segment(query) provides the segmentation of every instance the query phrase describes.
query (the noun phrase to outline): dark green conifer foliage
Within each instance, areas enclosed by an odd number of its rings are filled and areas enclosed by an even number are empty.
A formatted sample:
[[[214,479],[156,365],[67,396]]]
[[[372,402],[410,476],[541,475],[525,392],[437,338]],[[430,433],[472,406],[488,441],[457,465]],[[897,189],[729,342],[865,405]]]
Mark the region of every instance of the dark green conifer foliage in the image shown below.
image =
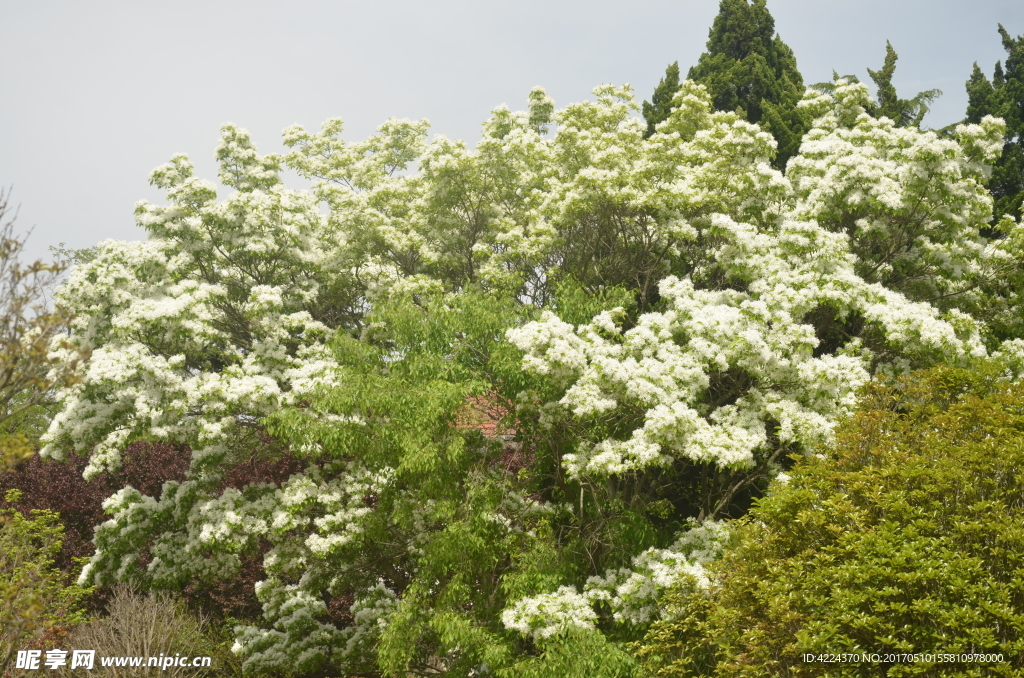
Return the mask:
[[[868,73],[877,88],[877,103],[871,114],[877,117],[889,117],[900,127],[919,127],[931,104],[942,92],[937,89],[927,90],[919,93],[911,99],[901,99],[897,94],[896,89],[892,82],[898,55],[888,40],[886,46],[886,55],[883,66],[879,71],[868,69]]]
[[[992,83],[984,74],[976,61],[973,65],[972,74],[966,84],[968,96],[967,120],[976,123],[989,113],[990,104],[995,90]],[[1000,68],[998,61],[995,67]]]
[[[766,0],[721,0],[719,12],[710,31],[706,52],[700,57],[697,65],[690,69],[688,78],[707,86],[716,109],[726,111],[736,111],[750,122],[759,123],[771,131],[780,145],[776,163],[780,168],[797,151],[803,135],[809,128],[809,122],[796,107],[804,92],[804,84],[792,51],[775,32],[774,20],[766,6]]]
[[[656,125],[668,118],[671,112],[672,99],[680,87],[679,69],[678,61],[667,66],[665,75],[661,80],[653,93],[651,102],[643,101],[642,112],[647,125],[647,130],[645,134],[645,138],[654,134]]]
[[[993,77],[990,82],[976,64],[966,86],[969,99],[966,122],[978,123],[986,114],[1004,118],[1007,126],[1004,149],[1001,156],[995,165],[989,187],[995,200],[993,219],[998,220],[1005,214],[1010,214],[1019,219],[1022,214],[1022,202],[1024,198],[1024,34],[1013,39],[1003,26],[999,25],[999,31],[1007,56],[1004,64],[996,63]]]

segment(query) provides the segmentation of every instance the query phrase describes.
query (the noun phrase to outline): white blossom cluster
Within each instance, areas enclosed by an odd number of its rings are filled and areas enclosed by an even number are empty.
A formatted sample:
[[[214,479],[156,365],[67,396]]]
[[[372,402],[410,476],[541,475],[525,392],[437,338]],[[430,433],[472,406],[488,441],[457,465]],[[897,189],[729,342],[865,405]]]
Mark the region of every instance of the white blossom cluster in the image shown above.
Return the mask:
[[[284,189],[272,171],[277,161],[258,157],[242,131],[227,126],[219,150],[225,168],[221,178],[240,190],[218,203],[213,184],[192,178],[192,164],[182,155],[154,171],[154,183],[167,189],[174,203],[168,208],[139,203],[137,220],[154,236],[145,243],[102,242],[94,260],[75,268],[57,294],[60,303],[75,313],[71,340],[93,354],[79,383],[63,392],[64,409],[53,419],[42,455],[59,456],[66,450],[91,452],[86,477],[120,466],[120,450],[135,438],[151,436],[192,446],[196,463],[213,468],[225,457],[239,432],[256,419],[309,395],[317,385],[335,383],[335,360],[326,345],[334,330],[313,318],[308,308],[320,284],[315,275],[333,247],[314,198],[309,193]]]
[[[779,445],[805,451],[828,440],[835,421],[852,407],[856,390],[873,371],[984,355],[983,322],[955,308],[944,309],[913,297],[922,285],[937,295],[975,288],[978,276],[997,270],[1008,254],[982,240],[977,231],[990,215],[991,204],[983,189],[983,160],[990,159],[1002,124],[993,120],[960,130],[963,145],[911,129],[896,129],[888,119],[876,120],[865,114],[866,88],[840,82],[834,98],[815,94],[806,103],[821,114],[785,176],[769,168],[765,154],[772,144],[732,115],[710,113],[700,88],[686,85],[677,97],[677,109],[650,142],[658,147],[673,143],[675,158],[701,158],[700,164],[679,166],[671,198],[685,214],[699,204],[711,213],[690,222],[705,242],[704,262],[685,277],[666,276],[658,286],[666,310],[644,314],[625,332],[615,310],[575,328],[550,311],[540,320],[506,332],[509,340],[524,352],[523,369],[548,377],[566,388],[557,403],[564,414],[583,422],[604,420],[618,412],[644,411],[644,424],[625,437],[582,441],[578,450],[562,458],[569,475],[622,474],[682,458],[736,468],[751,466],[766,451]],[[824,353],[810,317],[823,310],[843,322],[856,316],[877,339],[874,347],[866,347],[858,334]],[[737,158],[740,139],[748,153],[743,180],[732,173],[719,174],[716,188],[739,204],[719,204],[695,187],[706,184],[719,156]],[[882,262],[864,260],[871,237],[887,243],[910,237],[908,246]],[[895,233],[909,210],[923,213],[915,233]],[[885,270],[903,274],[899,290],[883,285]],[[842,225],[859,204],[853,223],[862,230],[851,232]],[[545,416],[557,422],[557,412],[549,407]],[[714,268],[716,284],[706,282]],[[860,273],[870,263],[872,276]]]
[[[597,615],[594,606],[600,604],[609,605],[616,621],[634,624],[646,624],[657,618],[659,597],[663,591],[679,582],[684,575],[691,577],[697,587],[706,589],[712,586],[702,565],[719,556],[728,536],[727,524],[722,521],[706,521],[700,525],[693,525],[679,535],[675,542],[665,549],[649,548],[632,559],[632,568],[619,568],[607,571],[604,575],[589,577],[582,594],[572,586],[563,586],[554,592],[520,599],[502,613],[502,621],[505,627],[537,640],[548,637],[570,627],[593,628]]]
[[[536,596],[523,598],[502,613],[502,622],[507,629],[517,631],[536,640],[544,639],[572,627],[593,628],[597,616],[588,597],[579,593],[574,587],[562,586],[557,591]]]
[[[323,601],[303,589],[302,581],[297,585],[284,585],[274,579],[257,585],[257,594],[264,605],[264,616],[272,628],[244,626],[235,628],[236,640],[232,651],[244,658],[243,671],[258,675],[280,671],[284,667],[297,670],[312,670],[329,662],[341,667],[352,662],[364,663],[375,652],[374,643],[385,626],[387,617],[396,607],[396,594],[381,583],[363,593],[349,608],[355,623],[341,629],[316,619],[326,611]]]
[[[681,533],[673,543],[665,549],[649,548],[632,559],[632,568],[620,568],[608,571],[604,575],[589,578],[584,587],[586,596],[593,602],[604,601],[610,606],[616,621],[644,625],[657,618],[659,611],[658,604],[661,593],[678,582],[683,575],[691,577],[698,588],[706,589],[711,586],[703,565],[719,556],[729,534],[725,521],[706,521]]]
[[[888,118],[873,118],[864,111],[870,99],[865,85],[839,79],[833,97],[811,96],[802,103],[818,118],[787,168],[786,178],[794,190],[793,218],[815,221],[830,230],[846,232],[856,261],[855,270],[870,282],[877,282],[920,299],[952,298],[954,306],[970,303],[973,286],[993,270],[993,264],[1012,255],[997,245],[990,244],[978,234],[978,226],[989,221],[992,207],[983,185],[990,173],[990,164],[1000,155],[1004,122],[988,116],[978,125],[959,125],[956,130],[957,139],[942,139],[934,133],[898,127]]]
[[[366,496],[383,492],[391,480],[391,469],[372,472],[350,466],[344,469],[312,466],[281,484],[253,484],[240,491],[229,487],[216,497],[207,496],[196,481],[166,482],[159,500],[144,496],[129,486],[107,500],[103,508],[114,517],[96,528],[96,553],[79,578],[82,585],[107,583],[113,579],[140,579],[153,586],[172,587],[190,581],[211,581],[231,576],[240,566],[239,553],[255,548],[260,538],[272,546],[263,557],[263,567],[269,578],[257,584],[256,592],[271,628],[239,627],[236,649],[252,672],[298,663],[312,669],[330,660],[336,664],[366,658],[369,644],[394,602],[394,593],[379,585],[356,600],[351,609],[356,625],[339,629],[321,619],[326,611],[322,594],[346,566],[344,548],[362,533],[362,520],[371,510],[365,503]],[[147,543],[151,562],[141,569],[139,546]]]
[[[1012,339],[1004,342],[1000,345],[1000,350],[993,353],[992,358],[1001,362],[1006,366],[1007,376],[1013,380],[1024,378],[1024,339]]]
[[[838,353],[815,356],[819,341],[804,316],[826,303],[845,315],[858,312],[906,355],[932,355],[951,360],[984,354],[978,327],[966,318],[957,324],[943,318],[935,308],[863,280],[853,273],[843,238],[804,222],[784,221],[777,234],[761,234],[754,227],[718,215],[711,228],[722,242],[717,260],[743,274],[746,290],[698,290],[689,279],[666,278],[659,287],[668,310],[643,314],[633,328],[623,332],[609,312],[576,329],[548,311],[541,320],[507,331],[509,340],[524,351],[523,368],[558,379],[569,385],[559,403],[577,419],[598,418],[623,406],[645,411],[645,423],[626,440],[610,438],[580,445],[579,450],[562,458],[569,474],[617,474],[669,462],[674,456],[725,466],[748,466],[768,444],[768,422],[775,422],[777,442],[805,450],[827,440],[836,419],[853,407],[855,390],[869,377],[872,356],[854,338]],[[709,395],[729,371],[741,371],[750,381],[726,403],[716,406]]]
[[[264,566],[268,574],[304,574],[321,567],[362,532],[361,520],[372,510],[364,504],[367,496],[382,492],[391,480],[391,469],[372,472],[350,466],[346,469],[312,466],[281,484],[252,484],[240,491],[229,487],[217,496],[209,496],[198,481],[166,482],[159,499],[146,497],[130,486],[104,501],[104,510],[114,516],[96,528],[96,553],[81,575],[81,583],[109,583],[111,579],[139,578],[159,586],[170,586],[187,581],[228,576],[239,568],[238,554],[254,547],[260,538],[273,546],[264,556]],[[138,567],[141,546],[145,544],[151,557],[144,570]],[[127,541],[124,534],[131,534],[135,539]]]

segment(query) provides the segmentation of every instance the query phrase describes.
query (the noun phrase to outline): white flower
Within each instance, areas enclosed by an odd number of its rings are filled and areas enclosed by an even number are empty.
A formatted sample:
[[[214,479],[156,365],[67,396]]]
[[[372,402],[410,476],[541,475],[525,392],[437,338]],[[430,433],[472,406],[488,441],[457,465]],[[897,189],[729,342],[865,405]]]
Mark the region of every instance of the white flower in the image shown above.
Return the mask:
[[[532,597],[523,598],[502,613],[502,622],[506,628],[517,631],[536,640],[546,638],[572,627],[593,628],[597,617],[587,597],[578,593],[574,587],[562,586],[557,591]]]

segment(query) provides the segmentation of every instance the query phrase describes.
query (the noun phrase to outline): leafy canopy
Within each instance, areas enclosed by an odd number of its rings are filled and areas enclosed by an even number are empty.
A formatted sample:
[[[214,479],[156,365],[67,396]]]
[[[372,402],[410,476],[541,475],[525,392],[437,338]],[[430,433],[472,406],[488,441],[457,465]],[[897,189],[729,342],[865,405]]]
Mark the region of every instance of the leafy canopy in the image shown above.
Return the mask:
[[[659,82],[652,96],[651,102],[644,101],[642,107],[642,113],[647,125],[646,138],[656,133],[656,126],[671,116],[671,105],[680,87],[680,74],[678,61],[667,66],[665,75]]]
[[[19,260],[26,241],[14,232],[15,217],[9,204],[9,194],[0,189],[0,474],[32,454],[53,408],[52,389],[72,383],[80,360],[82,356],[60,340],[69,317],[63,307],[48,309],[46,301],[65,265],[38,261],[26,264]]]
[[[2,509],[0,513],[0,643],[0,675],[6,671],[17,652],[55,626],[69,626],[86,620],[81,602],[92,590],[67,582],[68,575],[54,567],[54,560],[61,547],[63,532],[59,515],[50,510],[34,510],[28,516],[16,509]],[[19,502],[19,491],[11,490],[4,495],[4,502],[10,505]]]

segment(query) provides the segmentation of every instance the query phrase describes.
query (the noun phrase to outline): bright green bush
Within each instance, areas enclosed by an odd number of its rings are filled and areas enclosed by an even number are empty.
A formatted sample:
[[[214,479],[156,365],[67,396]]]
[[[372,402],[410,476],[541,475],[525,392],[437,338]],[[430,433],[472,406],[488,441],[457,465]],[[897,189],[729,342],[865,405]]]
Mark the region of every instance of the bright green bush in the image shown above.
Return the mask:
[[[705,595],[676,594],[669,605],[670,618],[654,625],[637,651],[649,676],[1020,676],[1024,663],[1024,385],[1004,382],[994,364],[972,370],[937,368],[889,385],[873,384],[864,392],[859,411],[841,429],[827,458],[801,460],[735,529],[733,542],[722,559],[711,566],[713,589]],[[884,662],[886,653],[1002,653],[1003,663]],[[879,653],[884,661],[839,664],[802,661],[804,653]]]
[[[54,558],[60,550],[63,532],[58,513],[47,510],[35,510],[27,517],[17,510],[1,510],[0,515],[0,676],[7,669],[19,649],[24,649],[28,643],[55,627],[67,627],[85,621],[81,606],[82,599],[92,590],[73,584],[67,585],[68,576],[54,567]],[[7,503],[17,502],[17,489],[6,494]]]

